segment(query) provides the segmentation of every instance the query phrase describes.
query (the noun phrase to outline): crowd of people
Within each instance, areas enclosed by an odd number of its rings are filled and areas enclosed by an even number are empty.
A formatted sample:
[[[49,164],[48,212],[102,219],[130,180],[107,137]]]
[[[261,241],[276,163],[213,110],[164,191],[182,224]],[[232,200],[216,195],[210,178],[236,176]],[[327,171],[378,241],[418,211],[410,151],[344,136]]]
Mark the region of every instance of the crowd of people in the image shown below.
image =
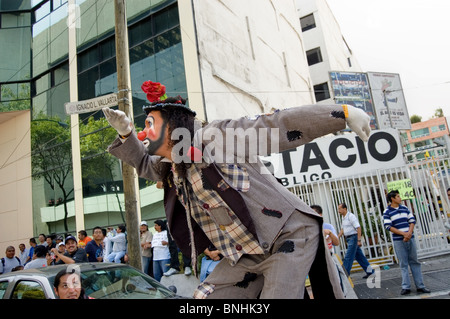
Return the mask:
[[[73,264],[87,262],[106,262],[123,263],[128,261],[126,230],[125,225],[105,228],[94,227],[91,238],[84,230],[79,231],[77,238],[69,234],[64,238],[59,235],[46,236],[40,233],[37,240],[30,237],[28,249],[22,242],[19,246],[19,251],[17,255],[14,246],[8,246],[0,264],[0,274],[25,269],[44,267],[60,264]],[[414,232],[415,218],[405,205],[401,205],[401,199],[397,191],[392,191],[387,195],[387,199],[390,204],[384,212],[383,217],[386,229],[392,232],[393,246],[396,252],[402,272],[402,295],[410,293],[411,286],[407,267],[411,268],[414,281],[418,292],[429,293],[423,281],[420,264],[417,260],[417,254],[414,239]],[[147,221],[140,222],[140,240],[143,272],[153,277],[159,282],[163,276],[170,276],[180,272],[179,250],[167,229],[166,221],[156,219],[154,223],[155,233],[150,232]],[[336,269],[341,280],[341,287],[345,294],[349,288],[345,279],[350,273],[355,259],[366,273],[363,278],[367,278],[375,273],[361,249],[361,227],[357,217],[349,211],[346,203],[339,203],[338,211],[342,218],[342,227],[338,233],[332,224],[323,223],[323,233],[328,247],[332,256],[334,251],[333,247],[341,244],[339,238],[343,236],[347,245],[346,253],[342,264],[335,258]],[[204,253],[201,265],[200,280],[204,281],[221,259],[220,253],[211,245]],[[185,276],[191,274],[191,261],[190,257],[182,255]],[[322,216],[322,208],[318,205],[311,205],[312,209]]]
[[[19,251],[17,255],[15,247],[8,246],[5,253],[5,257],[1,258],[0,274],[25,269],[44,267],[61,264],[70,264],[86,262],[100,262],[123,263],[128,262],[127,245],[127,236],[125,224],[114,227],[94,227],[90,237],[85,230],[79,231],[77,238],[68,233],[65,237],[58,235],[50,235],[40,234],[37,239],[30,238],[28,247],[23,243],[19,244]],[[162,220],[156,220],[154,226],[155,230],[154,235],[150,230],[146,221],[140,222],[140,230],[142,265],[142,271],[160,281],[163,275],[170,276],[180,271],[180,264],[178,258],[179,250],[167,230],[166,222]],[[183,258],[185,276],[191,274],[190,258]]]
[[[14,246],[8,246],[0,268],[0,274],[24,269],[44,267],[61,264],[69,264],[85,262],[124,262],[124,257],[126,253],[126,229],[124,225],[120,225],[115,229],[112,227],[105,228],[95,227],[91,238],[84,229],[79,231],[77,238],[70,234],[66,234],[65,238],[61,235],[50,235],[40,234],[37,239],[30,237],[28,249],[24,243],[19,244],[19,251],[16,257],[16,251]]]

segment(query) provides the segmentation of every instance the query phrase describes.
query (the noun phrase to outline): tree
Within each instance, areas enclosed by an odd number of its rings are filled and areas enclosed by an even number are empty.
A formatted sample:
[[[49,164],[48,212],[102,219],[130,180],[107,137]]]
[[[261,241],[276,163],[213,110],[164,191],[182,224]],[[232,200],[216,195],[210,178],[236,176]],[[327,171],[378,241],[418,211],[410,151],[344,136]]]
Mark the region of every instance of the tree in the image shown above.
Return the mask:
[[[117,164],[117,159],[110,154],[107,150],[107,148],[114,140],[117,136],[116,130],[110,127],[109,124],[105,118],[101,118],[95,121],[93,117],[89,117],[88,121],[85,125],[80,125],[80,148],[82,160],[82,166],[83,184],[97,185],[98,180],[104,180],[106,176],[112,183],[114,180],[114,168]],[[119,197],[118,187],[114,187],[113,190],[117,200],[122,220],[125,223],[122,206]]]
[[[435,108],[435,112],[433,118],[437,118],[444,117],[443,109],[441,108],[437,108],[436,110]]]
[[[1,85],[1,96],[2,98],[0,102],[0,112],[6,112],[30,109],[30,86],[27,84],[21,83],[23,84],[18,84],[18,90],[17,94],[7,85]]]
[[[60,204],[64,204],[64,226],[66,233],[68,230],[67,220],[68,216],[67,203],[74,190],[72,180],[67,178],[72,174],[71,132],[68,124],[61,121],[58,116],[49,117],[41,112],[31,123],[32,169],[33,179],[38,180],[43,178],[53,191],[59,190],[63,196]],[[117,132],[111,127],[105,118],[95,119],[90,116],[85,124],[81,120],[79,125],[80,133],[80,149],[82,160],[82,166],[83,184],[90,185],[97,185],[98,181],[107,178],[107,182],[114,182],[117,159],[107,152],[107,148],[117,136]],[[114,190],[122,218],[125,223],[122,206],[119,198],[119,192],[116,186]]]
[[[418,115],[412,115],[410,118],[411,124],[418,123],[422,121],[422,117]]]
[[[64,226],[66,231],[68,231],[67,219],[68,215],[67,202],[70,195],[74,192],[73,183],[66,183],[67,179],[70,175],[72,171],[72,160],[69,125],[61,121],[58,116],[49,117],[41,113],[35,119],[31,121],[31,138],[32,160],[32,177],[36,180],[43,178],[54,192],[58,188],[62,194],[62,202],[64,205]]]

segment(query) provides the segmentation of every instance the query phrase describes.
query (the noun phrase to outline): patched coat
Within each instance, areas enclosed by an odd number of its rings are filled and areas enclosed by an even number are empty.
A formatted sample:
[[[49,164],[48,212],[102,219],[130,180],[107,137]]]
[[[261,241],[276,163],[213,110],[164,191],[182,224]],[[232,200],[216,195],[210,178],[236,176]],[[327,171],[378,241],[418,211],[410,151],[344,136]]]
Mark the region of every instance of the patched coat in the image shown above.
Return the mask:
[[[311,105],[277,111],[272,114],[261,115],[254,118],[242,118],[235,120],[226,120],[214,121],[203,128],[196,131],[194,139],[195,145],[202,145],[204,162],[201,169],[206,181],[233,211],[247,228],[257,239],[264,252],[270,252],[275,241],[289,217],[296,210],[316,217],[321,223],[321,217],[304,202],[278,182],[251,150],[255,145],[249,143],[258,143],[256,155],[267,156],[276,148],[280,152],[298,147],[311,141],[316,138],[342,130],[347,126],[341,105]],[[136,168],[139,176],[150,180],[157,181],[162,179],[155,168],[161,157],[148,155],[142,143],[133,134],[124,142],[117,138],[108,150],[115,156]],[[184,254],[190,255],[190,248],[188,224],[183,208],[177,200],[177,193],[174,184],[165,190],[165,205],[169,228],[177,244]],[[245,146],[243,153],[223,149],[221,154],[218,143],[226,144],[227,134],[239,132],[251,134],[257,131],[256,140],[248,139],[240,143],[239,147]],[[200,227],[191,219],[194,234],[196,250],[200,253],[209,246],[210,242]],[[328,271],[335,272],[331,259],[327,259]],[[217,158],[226,159],[226,163],[221,163]],[[216,135],[222,133],[222,142]],[[246,178],[247,184],[241,182]],[[216,133],[215,139],[210,137]]]

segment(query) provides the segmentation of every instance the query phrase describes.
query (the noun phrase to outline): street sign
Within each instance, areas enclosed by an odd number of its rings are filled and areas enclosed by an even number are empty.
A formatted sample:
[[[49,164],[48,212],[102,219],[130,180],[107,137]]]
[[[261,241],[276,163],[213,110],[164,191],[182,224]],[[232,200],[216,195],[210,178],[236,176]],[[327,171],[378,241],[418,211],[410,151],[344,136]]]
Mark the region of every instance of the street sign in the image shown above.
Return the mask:
[[[65,103],[65,108],[66,114],[70,115],[75,114],[80,114],[92,112],[99,110],[105,107],[110,107],[118,105],[118,98],[116,93],[106,95],[102,96],[92,99],[81,101],[71,102]]]

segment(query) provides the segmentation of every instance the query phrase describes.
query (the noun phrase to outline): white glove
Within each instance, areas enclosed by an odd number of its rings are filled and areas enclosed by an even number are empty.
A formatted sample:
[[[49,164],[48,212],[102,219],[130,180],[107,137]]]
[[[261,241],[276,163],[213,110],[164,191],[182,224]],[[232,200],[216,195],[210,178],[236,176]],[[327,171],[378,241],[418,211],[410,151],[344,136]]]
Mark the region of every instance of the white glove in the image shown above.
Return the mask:
[[[355,107],[351,105],[346,105],[348,112],[348,118],[346,115],[346,119],[348,127],[360,137],[364,142],[368,141],[371,130],[370,125],[370,118],[368,114],[361,109]],[[344,107],[345,110],[345,106]]]
[[[102,109],[103,113],[104,113],[105,117],[112,127],[117,131],[119,135],[124,136],[125,136],[131,133],[132,129],[132,125],[131,121],[126,115],[123,111],[117,110],[113,110],[107,107]]]

